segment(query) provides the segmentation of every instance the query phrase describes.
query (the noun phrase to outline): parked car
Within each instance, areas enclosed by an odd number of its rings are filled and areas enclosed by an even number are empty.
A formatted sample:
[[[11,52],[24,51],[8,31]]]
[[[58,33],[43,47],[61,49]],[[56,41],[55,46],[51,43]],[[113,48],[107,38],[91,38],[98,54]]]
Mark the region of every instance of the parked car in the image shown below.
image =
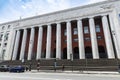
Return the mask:
[[[16,67],[11,67],[9,70],[9,72],[24,72],[25,71],[25,67],[21,66],[14,66]]]
[[[0,70],[1,72],[5,72],[9,71],[9,66],[7,65],[0,65]]]

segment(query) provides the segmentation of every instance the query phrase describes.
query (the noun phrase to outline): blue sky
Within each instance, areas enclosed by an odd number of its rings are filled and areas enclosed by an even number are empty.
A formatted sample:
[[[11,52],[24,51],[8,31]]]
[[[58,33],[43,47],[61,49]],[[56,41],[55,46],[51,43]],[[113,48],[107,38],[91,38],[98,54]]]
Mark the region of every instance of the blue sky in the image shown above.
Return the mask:
[[[0,0],[0,23],[2,23],[18,19],[20,18],[20,16],[23,18],[29,17],[42,14],[48,13],[56,11],[65,9],[69,8],[83,5],[97,2],[101,1],[105,1],[103,0]]]

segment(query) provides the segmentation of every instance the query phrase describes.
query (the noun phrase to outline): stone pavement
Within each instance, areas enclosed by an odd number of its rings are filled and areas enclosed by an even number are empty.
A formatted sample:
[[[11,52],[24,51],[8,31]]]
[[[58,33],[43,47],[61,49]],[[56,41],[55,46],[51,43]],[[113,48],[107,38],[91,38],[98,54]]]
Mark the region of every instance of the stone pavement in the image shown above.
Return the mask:
[[[42,73],[40,72],[45,73],[61,73],[74,74],[107,74],[120,75],[120,73],[116,71],[117,72],[107,71],[66,71],[56,70],[58,71],[50,70],[41,70],[39,71],[35,70],[31,70],[33,71],[28,71],[25,73]]]

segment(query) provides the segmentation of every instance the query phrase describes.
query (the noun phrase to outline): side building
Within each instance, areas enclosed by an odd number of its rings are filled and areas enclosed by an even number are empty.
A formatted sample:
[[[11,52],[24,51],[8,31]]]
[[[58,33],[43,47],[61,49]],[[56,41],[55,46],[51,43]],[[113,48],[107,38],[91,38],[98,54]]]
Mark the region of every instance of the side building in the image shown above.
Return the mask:
[[[105,1],[97,3],[87,5],[69,9],[55,12],[41,15],[28,18],[9,22],[1,24],[0,25],[0,59],[3,60],[23,60],[21,59],[30,60],[49,59],[53,58],[62,59],[71,59],[71,57],[74,59],[120,59],[120,7],[120,0],[107,0],[109,1]]]

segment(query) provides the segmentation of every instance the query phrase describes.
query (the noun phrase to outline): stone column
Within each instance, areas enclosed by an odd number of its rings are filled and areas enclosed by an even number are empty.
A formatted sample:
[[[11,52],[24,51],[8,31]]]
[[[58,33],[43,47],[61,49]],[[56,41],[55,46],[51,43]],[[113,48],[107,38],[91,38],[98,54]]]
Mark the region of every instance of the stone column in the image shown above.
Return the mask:
[[[31,60],[32,56],[33,47],[34,43],[34,36],[35,32],[34,28],[31,28],[31,33],[30,37],[29,46],[28,56],[28,60]]]
[[[70,59],[70,54],[73,54],[72,49],[72,36],[71,23],[70,21],[67,21],[67,59]]]
[[[119,28],[120,27],[120,16],[118,15],[120,13],[117,11],[117,9],[114,9],[111,17],[111,19],[113,21],[114,29],[115,30],[113,34],[114,34],[114,36],[116,40],[116,45],[118,46],[116,48],[118,49],[116,50],[117,51],[117,58],[120,59],[120,28]],[[118,8],[119,9],[119,8]]]
[[[39,28],[38,40],[37,51],[37,55],[36,59],[39,60],[41,58],[42,46],[42,41],[43,31],[43,27],[41,25]]]
[[[83,33],[82,20],[78,20],[77,22],[78,34],[78,38],[79,42],[78,40],[79,50],[79,59],[85,59],[85,54],[84,41]]]
[[[115,58],[114,51],[113,52],[113,47],[111,38],[110,31],[108,23],[107,16],[105,14],[102,18],[103,29],[105,38],[106,46],[107,50],[108,58],[111,59]]]
[[[12,29],[10,32],[10,34],[8,40],[8,44],[6,53],[8,53],[8,60],[11,60],[12,59],[12,55],[14,47],[15,38],[16,32],[17,31]]]
[[[20,60],[24,59],[25,48],[26,44],[27,34],[27,29],[24,29],[23,38],[22,39],[22,43],[20,55]]]
[[[60,23],[57,23],[57,27],[56,38],[56,58],[62,59],[61,58],[61,27]]]
[[[96,32],[95,25],[94,18],[90,18],[89,21],[90,30],[91,40],[92,47],[93,59],[99,59],[99,54],[97,41]]]
[[[18,29],[17,32],[16,36],[14,49],[13,54],[12,60],[16,60],[17,56],[18,49],[19,45],[20,35],[20,31]]]
[[[46,59],[49,59],[51,55],[51,38],[52,26],[49,24],[47,28],[47,38],[46,51]]]
[[[112,33],[113,39],[115,45],[116,55],[117,53],[117,58],[120,59],[120,50],[118,40],[115,29],[114,22],[113,24],[114,20],[114,15],[113,17],[112,13],[109,14],[110,25]],[[115,23],[116,25],[116,22]]]

